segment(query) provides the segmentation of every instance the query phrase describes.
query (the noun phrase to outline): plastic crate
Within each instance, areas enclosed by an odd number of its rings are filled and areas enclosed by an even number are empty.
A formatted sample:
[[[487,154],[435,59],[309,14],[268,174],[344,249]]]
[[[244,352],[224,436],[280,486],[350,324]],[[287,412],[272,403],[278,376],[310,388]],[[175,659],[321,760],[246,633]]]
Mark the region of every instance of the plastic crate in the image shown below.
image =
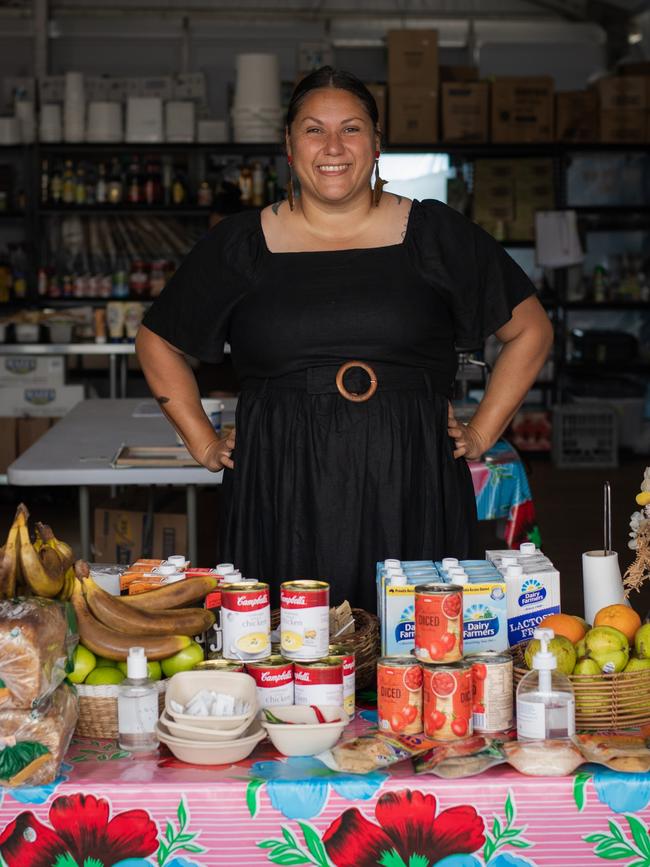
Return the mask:
[[[583,403],[558,406],[553,407],[552,456],[554,465],[559,468],[601,468],[618,466],[618,416],[614,406],[599,402],[594,404]]]

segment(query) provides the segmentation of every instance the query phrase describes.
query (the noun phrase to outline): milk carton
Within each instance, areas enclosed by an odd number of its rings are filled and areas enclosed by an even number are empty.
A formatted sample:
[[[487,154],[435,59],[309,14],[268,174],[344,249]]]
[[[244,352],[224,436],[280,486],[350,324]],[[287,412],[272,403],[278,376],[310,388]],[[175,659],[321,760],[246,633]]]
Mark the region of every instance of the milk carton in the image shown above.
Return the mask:
[[[551,614],[560,613],[560,578],[558,569],[545,567],[540,569],[535,567],[509,566],[506,573],[506,590],[509,644],[512,646],[531,639],[534,631],[542,619]]]
[[[414,648],[415,628],[414,610],[415,600],[415,585],[440,581],[440,576],[432,561],[402,561],[398,569],[392,560],[388,570],[383,562],[377,563],[376,575],[377,583],[378,606],[381,628],[381,651],[383,656],[409,656]]]
[[[485,560],[468,560],[459,562],[467,577],[459,579],[449,575],[449,570],[444,568],[442,562],[436,564],[444,580],[453,583],[461,583],[463,590],[463,650],[465,655],[489,650],[500,652],[509,648],[507,621],[506,592],[506,584],[503,577],[492,563]]]

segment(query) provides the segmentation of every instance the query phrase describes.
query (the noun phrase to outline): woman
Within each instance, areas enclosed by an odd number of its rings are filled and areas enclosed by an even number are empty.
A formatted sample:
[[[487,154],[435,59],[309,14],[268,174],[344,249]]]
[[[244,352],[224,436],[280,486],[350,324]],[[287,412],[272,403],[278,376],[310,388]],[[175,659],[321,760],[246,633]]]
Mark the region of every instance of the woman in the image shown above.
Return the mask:
[[[376,104],[367,89],[353,76],[324,67],[304,79],[295,89],[286,118],[286,145],[290,170],[300,183],[300,194],[263,210],[229,217],[197,244],[146,317],[137,339],[138,356],[152,391],[195,459],[212,471],[224,470],[226,509],[220,525],[219,559],[234,561],[247,577],[270,581],[275,588],[281,581],[303,576],[331,581],[333,602],[345,599],[372,611],[375,607],[374,564],[383,558],[420,559],[471,555],[476,521],[474,494],[465,458],[478,458],[503,432],[543,364],[553,339],[550,324],[527,277],[491,237],[460,215],[436,201],[413,202],[369,186],[381,146]],[[219,441],[202,411],[195,382],[182,353],[212,361],[221,360],[226,339],[242,384],[235,435]],[[456,422],[447,403],[456,370],[455,348],[477,348],[493,332],[504,344],[483,401],[467,427]],[[371,375],[355,365],[342,379],[341,364],[361,360]]]

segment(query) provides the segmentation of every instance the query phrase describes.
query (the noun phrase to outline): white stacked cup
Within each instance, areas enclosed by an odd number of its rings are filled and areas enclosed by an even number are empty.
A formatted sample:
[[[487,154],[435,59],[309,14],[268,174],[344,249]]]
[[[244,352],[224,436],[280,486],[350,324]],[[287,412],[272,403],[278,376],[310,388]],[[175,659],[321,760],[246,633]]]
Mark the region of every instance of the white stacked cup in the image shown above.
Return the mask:
[[[88,106],[88,114],[86,140],[92,142],[114,143],[123,141],[123,130],[122,107],[121,103],[112,101],[91,101]]]
[[[236,60],[236,84],[234,104],[232,112],[234,139],[238,142],[278,142],[282,140],[283,128],[279,63],[277,54],[238,54]]]
[[[23,144],[30,144],[34,142],[36,130],[35,113],[34,101],[26,101],[20,100],[15,102],[15,115],[19,120],[21,131],[21,139]]]
[[[62,116],[61,105],[57,103],[46,103],[41,106],[39,124],[39,138],[41,142],[52,143],[61,141],[62,137]]]
[[[74,72],[68,72],[65,76],[64,111],[64,141],[69,142],[83,142],[85,137],[85,99],[84,78],[82,73]]]

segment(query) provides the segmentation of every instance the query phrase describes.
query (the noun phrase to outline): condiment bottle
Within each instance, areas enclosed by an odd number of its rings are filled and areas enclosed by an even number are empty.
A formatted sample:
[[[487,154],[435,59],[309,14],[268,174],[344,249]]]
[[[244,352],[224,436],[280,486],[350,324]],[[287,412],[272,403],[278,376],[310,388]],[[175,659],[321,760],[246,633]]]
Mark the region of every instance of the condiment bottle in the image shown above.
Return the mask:
[[[557,663],[555,655],[549,651],[549,643],[554,637],[554,630],[542,628],[535,630],[534,637],[540,641],[541,649],[533,656],[533,670],[526,674],[519,683],[516,696],[517,736],[519,740],[538,740],[568,738],[575,734],[575,702],[572,684],[567,676],[556,671]]]
[[[156,727],[159,715],[158,706],[158,693],[154,683],[148,676],[147,659],[143,647],[130,647],[127,662],[127,676],[119,686],[118,697],[118,740],[120,748],[134,752],[148,752],[156,749],[158,745]]]

